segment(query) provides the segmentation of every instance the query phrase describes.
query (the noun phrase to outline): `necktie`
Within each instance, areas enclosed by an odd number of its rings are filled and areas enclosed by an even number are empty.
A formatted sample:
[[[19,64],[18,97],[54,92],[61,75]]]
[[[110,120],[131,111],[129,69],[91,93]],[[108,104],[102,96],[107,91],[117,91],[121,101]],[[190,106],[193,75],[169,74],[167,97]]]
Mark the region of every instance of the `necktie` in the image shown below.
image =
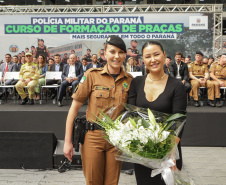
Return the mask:
[[[7,63],[4,74],[4,78],[5,76],[5,75],[8,69],[8,63]]]

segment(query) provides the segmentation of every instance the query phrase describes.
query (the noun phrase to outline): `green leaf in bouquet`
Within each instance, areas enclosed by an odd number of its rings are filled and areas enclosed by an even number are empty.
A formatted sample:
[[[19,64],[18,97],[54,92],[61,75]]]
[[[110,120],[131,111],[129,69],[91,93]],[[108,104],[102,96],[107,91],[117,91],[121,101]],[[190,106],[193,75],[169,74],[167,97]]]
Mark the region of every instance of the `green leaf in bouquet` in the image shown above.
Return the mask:
[[[156,125],[156,122],[155,117],[151,110],[149,108],[148,110],[148,115],[150,122],[154,125],[152,126]]]
[[[131,118],[129,118],[131,124],[136,128],[137,128],[137,125],[135,121]]]
[[[150,125],[146,120],[142,119],[142,123],[141,123],[144,128],[148,128]]]
[[[174,120],[182,117],[186,117],[186,115],[178,113],[174,114],[167,119],[164,123],[166,123]]]

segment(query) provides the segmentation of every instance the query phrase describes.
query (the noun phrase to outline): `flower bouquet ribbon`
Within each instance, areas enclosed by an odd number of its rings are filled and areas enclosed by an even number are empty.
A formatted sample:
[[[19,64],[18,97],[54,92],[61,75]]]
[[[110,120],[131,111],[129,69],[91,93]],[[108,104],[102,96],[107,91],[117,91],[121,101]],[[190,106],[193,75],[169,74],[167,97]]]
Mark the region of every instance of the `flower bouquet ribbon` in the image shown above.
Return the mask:
[[[125,161],[140,164],[153,169],[151,175],[149,176],[153,177],[161,173],[163,179],[167,185],[193,184],[188,177],[187,178],[184,174],[182,179],[177,171],[176,176],[170,167],[175,166],[174,160],[179,159],[176,140],[180,132],[184,125],[187,117],[183,114],[168,114],[139,107],[127,104],[125,105],[126,111],[115,120],[111,119],[109,114],[106,114],[100,110],[101,117],[96,116],[97,120],[96,123],[103,127],[104,132],[103,137],[110,143],[118,148],[118,152],[116,155],[117,160]]]

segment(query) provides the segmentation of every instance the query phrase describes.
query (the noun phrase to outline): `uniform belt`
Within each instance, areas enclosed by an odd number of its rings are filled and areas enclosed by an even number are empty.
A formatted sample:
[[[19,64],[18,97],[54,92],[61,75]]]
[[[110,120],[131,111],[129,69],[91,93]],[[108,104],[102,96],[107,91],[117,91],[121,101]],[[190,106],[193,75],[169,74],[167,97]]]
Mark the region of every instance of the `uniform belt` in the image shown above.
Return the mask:
[[[86,130],[102,130],[103,128],[97,124],[92,122],[87,121],[86,124]]]
[[[205,78],[200,76],[194,76],[199,79],[201,78]]]

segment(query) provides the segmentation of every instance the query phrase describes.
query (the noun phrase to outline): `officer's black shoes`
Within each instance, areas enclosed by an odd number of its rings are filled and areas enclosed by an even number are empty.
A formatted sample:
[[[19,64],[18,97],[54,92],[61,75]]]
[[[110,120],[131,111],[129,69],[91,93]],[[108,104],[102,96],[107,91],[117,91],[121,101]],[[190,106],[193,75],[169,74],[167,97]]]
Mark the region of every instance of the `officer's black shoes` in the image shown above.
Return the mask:
[[[220,108],[223,107],[223,103],[222,105],[221,101],[217,101],[216,103],[216,107]]]
[[[58,101],[58,106],[61,107],[63,106],[62,101]]]
[[[215,104],[213,100],[209,100],[208,103],[209,106],[214,107],[215,107]]]
[[[195,107],[199,107],[200,105],[199,101],[194,101],[194,105]]]
[[[34,99],[29,99],[29,103],[27,104],[31,105],[34,105]]]
[[[20,105],[24,105],[28,102],[28,98],[27,97],[23,99],[22,100],[21,102]]]

